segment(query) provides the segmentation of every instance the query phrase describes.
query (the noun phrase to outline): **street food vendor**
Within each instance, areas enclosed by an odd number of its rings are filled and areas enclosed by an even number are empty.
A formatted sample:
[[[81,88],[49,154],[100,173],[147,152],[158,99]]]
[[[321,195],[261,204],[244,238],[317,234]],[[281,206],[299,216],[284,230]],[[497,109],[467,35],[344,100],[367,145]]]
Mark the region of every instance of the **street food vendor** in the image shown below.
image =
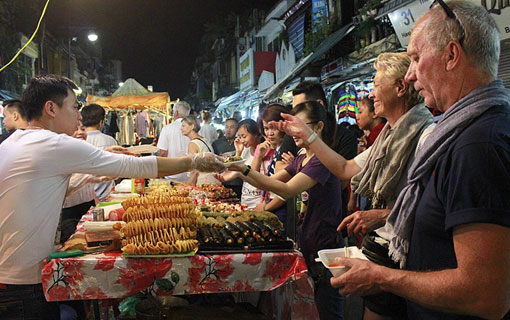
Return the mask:
[[[150,157],[135,157],[103,151],[83,141],[79,141],[71,137],[81,120],[78,103],[74,90],[78,88],[70,79],[56,75],[44,75],[33,77],[22,95],[26,110],[29,126],[24,130],[17,131],[0,146],[0,306],[5,317],[23,314],[28,318],[59,319],[59,306],[46,302],[41,286],[41,271],[43,267],[43,259],[54,250],[54,238],[69,179],[72,173],[86,173],[104,176],[137,177],[155,177],[175,174],[192,170],[207,171],[218,171],[224,167],[212,154],[197,154],[191,157],[170,158]],[[119,147],[118,152],[123,152],[127,149]]]

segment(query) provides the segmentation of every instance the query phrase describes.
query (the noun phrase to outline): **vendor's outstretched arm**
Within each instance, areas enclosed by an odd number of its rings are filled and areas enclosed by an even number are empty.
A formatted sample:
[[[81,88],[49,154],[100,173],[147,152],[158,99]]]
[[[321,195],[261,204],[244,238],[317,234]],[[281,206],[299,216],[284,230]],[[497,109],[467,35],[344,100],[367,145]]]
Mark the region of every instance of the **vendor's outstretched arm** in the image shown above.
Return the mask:
[[[161,157],[157,157],[158,175],[163,176],[176,174],[194,170],[201,172],[222,172],[225,168],[221,157],[209,152],[203,153],[196,153],[186,157],[169,158]]]
[[[191,157],[178,157],[174,158],[162,157],[157,157],[158,172],[158,176],[163,176],[172,175],[180,173],[187,172],[191,170]]]

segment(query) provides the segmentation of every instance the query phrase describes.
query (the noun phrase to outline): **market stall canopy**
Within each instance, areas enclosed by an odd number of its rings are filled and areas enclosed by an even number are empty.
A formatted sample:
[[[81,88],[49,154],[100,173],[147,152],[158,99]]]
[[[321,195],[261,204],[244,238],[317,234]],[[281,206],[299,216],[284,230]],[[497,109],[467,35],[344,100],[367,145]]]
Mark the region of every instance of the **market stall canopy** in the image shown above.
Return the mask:
[[[238,91],[238,92],[232,95],[222,99],[222,100],[216,110],[216,112],[218,112],[226,109],[233,106],[238,106],[242,101],[243,97],[243,93],[242,91]]]
[[[125,81],[123,86],[122,86],[113,93],[111,97],[94,96],[92,95],[87,96],[87,104],[94,103],[98,104],[104,107],[108,107],[127,108],[127,107],[140,108],[145,106],[150,107],[158,107],[165,109],[170,100],[169,94],[165,92],[151,92],[144,87],[134,79],[130,78]]]
[[[6,100],[21,99],[21,97],[17,94],[13,92],[6,90],[1,90],[0,88],[0,101],[2,100]]]
[[[280,91],[293,79],[297,76],[311,63],[324,54],[340,41],[352,31],[355,27],[353,23],[349,23],[338,30],[317,46],[315,50],[307,56],[301,59],[292,69],[286,76],[281,79],[269,89],[263,97],[263,101],[269,101],[274,100]]]
[[[252,107],[257,106],[262,102],[262,98],[258,90],[252,90],[247,93],[246,94],[243,100],[238,106],[235,111],[240,111],[244,110],[248,108],[254,108]]]

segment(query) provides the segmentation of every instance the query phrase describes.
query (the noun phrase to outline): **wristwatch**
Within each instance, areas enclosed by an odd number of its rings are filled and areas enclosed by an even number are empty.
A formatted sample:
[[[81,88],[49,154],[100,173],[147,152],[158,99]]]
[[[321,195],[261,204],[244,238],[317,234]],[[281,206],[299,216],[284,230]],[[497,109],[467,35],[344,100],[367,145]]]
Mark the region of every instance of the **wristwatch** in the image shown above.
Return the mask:
[[[247,165],[247,167],[245,171],[243,173],[244,176],[248,176],[249,173],[251,169],[251,166],[249,165]]]
[[[305,143],[307,146],[311,144],[312,143],[314,142],[317,137],[317,135],[315,131],[308,137],[308,138]]]

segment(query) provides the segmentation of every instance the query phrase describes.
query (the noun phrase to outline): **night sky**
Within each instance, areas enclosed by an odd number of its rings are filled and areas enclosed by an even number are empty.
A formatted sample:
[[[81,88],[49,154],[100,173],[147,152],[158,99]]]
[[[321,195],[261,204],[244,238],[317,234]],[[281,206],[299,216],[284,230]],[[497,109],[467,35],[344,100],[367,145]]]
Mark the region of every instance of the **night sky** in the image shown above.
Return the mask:
[[[193,66],[198,51],[204,23],[216,15],[224,15],[229,12],[241,12],[245,9],[256,6],[267,11],[277,2],[273,0],[126,0],[52,0],[48,8],[46,19],[49,28],[69,23],[74,26],[94,27],[100,38],[104,59],[117,59],[123,62],[123,78],[133,77],[144,86],[153,85],[155,91],[168,91],[172,99],[182,98],[186,95]]]

